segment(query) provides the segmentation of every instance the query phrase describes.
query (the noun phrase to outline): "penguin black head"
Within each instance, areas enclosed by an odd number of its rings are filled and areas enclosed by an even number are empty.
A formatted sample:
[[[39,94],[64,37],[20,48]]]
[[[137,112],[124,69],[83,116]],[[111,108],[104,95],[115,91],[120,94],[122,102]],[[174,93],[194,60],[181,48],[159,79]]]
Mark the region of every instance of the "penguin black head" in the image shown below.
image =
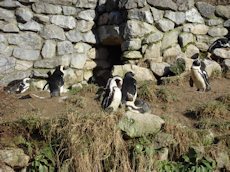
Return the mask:
[[[124,77],[134,77],[135,74],[132,72],[130,71],[126,73]]]
[[[191,58],[194,59],[198,59],[199,57],[199,53],[194,54]]]
[[[198,59],[194,61],[193,64],[195,66],[200,66],[201,64],[200,59],[199,61]]]

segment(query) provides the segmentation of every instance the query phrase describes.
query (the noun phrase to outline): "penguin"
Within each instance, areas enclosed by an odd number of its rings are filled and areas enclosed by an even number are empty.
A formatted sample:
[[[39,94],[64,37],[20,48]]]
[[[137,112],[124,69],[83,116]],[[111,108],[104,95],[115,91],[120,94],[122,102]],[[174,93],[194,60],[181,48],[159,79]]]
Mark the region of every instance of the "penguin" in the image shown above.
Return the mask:
[[[64,84],[64,66],[60,65],[58,65],[53,73],[52,75],[51,72],[46,73],[48,74],[47,83],[44,85],[43,90],[44,90],[47,85],[49,86],[50,94],[51,98],[55,97],[56,95],[60,96],[60,94],[63,90]]]
[[[27,90],[29,89],[30,85],[33,80],[33,79],[28,77],[23,79],[11,81],[5,88],[4,86],[4,90],[9,92],[10,93],[14,93],[18,94],[23,93]]]
[[[203,65],[201,65],[202,63],[199,59],[195,59],[191,67],[190,85],[192,88],[193,86],[193,82],[197,88],[197,91],[210,91],[211,89],[207,72],[205,71],[205,67],[206,67],[203,61]]]
[[[130,71],[126,73],[123,80],[122,91],[122,104],[124,104],[127,102],[125,101],[130,101],[135,102],[137,95],[137,90],[136,85],[137,87],[137,82],[134,77],[135,74],[132,72]]]
[[[117,75],[112,78],[109,78],[106,85],[106,92],[104,98],[102,102],[102,107],[103,109],[107,109],[112,108],[114,112],[115,111],[117,110],[121,103],[122,93],[121,94],[121,89],[123,81],[123,79],[119,76]]]
[[[151,113],[151,109],[147,102],[146,102],[143,100],[137,98],[134,102],[132,101],[127,101],[126,104],[126,108],[131,111],[133,112],[142,113]]]
[[[215,41],[209,46],[208,51],[209,53],[213,53],[214,49],[219,48],[230,48],[230,39],[226,38],[222,38],[218,39]]]

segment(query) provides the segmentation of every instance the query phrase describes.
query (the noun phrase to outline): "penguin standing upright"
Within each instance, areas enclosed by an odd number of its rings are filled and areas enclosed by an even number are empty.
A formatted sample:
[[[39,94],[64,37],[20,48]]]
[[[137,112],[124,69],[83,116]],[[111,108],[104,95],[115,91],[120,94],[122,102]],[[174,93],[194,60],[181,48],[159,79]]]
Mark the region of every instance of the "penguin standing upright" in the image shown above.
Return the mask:
[[[31,78],[25,78],[23,79],[11,81],[5,88],[4,86],[4,90],[9,92],[10,93],[14,93],[18,94],[23,93],[27,90],[29,89],[30,85],[30,83],[34,80]]]
[[[127,102],[125,101],[130,101],[135,102],[137,95],[137,89],[136,87],[137,83],[134,77],[135,74],[132,72],[130,71],[126,73],[123,80],[122,91],[122,103],[124,104]]]
[[[207,91],[211,90],[211,87],[209,81],[208,75],[206,71],[205,72],[205,67],[206,67],[204,63],[202,63],[199,59],[195,59],[191,67],[191,73],[190,82],[190,86],[193,87],[193,82],[197,88],[197,91]]]
[[[56,95],[60,96],[61,91],[62,92],[64,84],[64,74],[63,69],[64,71],[64,66],[60,65],[58,67],[57,65],[55,70],[52,75],[49,71],[48,74],[47,82],[43,88],[44,91],[45,88],[47,84],[49,86],[50,94],[51,98],[56,96]]]
[[[107,81],[106,88],[106,93],[102,102],[102,107],[103,109],[107,109],[112,108],[114,112],[115,111],[116,111],[121,103],[122,94],[121,92],[121,88],[123,81],[121,77],[119,76],[113,76],[115,77],[111,78]]]

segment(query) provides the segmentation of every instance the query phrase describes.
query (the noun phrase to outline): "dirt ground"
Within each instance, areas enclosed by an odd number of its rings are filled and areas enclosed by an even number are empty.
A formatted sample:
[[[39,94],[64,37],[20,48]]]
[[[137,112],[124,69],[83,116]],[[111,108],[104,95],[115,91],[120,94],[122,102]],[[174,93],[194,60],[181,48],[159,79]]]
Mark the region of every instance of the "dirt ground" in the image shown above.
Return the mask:
[[[14,121],[21,118],[35,117],[39,117],[47,119],[57,117],[67,113],[72,110],[73,110],[79,113],[85,113],[92,114],[101,112],[101,102],[94,99],[97,97],[96,93],[99,87],[94,86],[92,91],[81,91],[77,94],[64,93],[61,97],[51,98],[49,96],[49,92],[45,91],[39,91],[29,90],[22,94],[8,94],[2,90],[0,96],[1,100],[0,107],[0,123],[2,123],[10,121]],[[196,106],[197,104],[215,100],[222,95],[230,93],[230,79],[220,78],[222,79],[213,79],[210,81],[211,85],[211,91],[203,93],[197,92],[195,87],[191,88],[187,80],[178,85],[179,84],[173,84],[156,86],[157,89],[164,88],[172,93],[177,96],[177,101],[164,102],[160,101],[155,97],[153,101],[149,103],[152,108],[152,113],[156,115],[160,116],[164,118],[169,117],[174,119],[183,125],[189,126],[193,124],[193,119],[189,118],[185,116],[186,112]],[[32,98],[22,100],[18,98],[28,94],[32,95]],[[33,96],[33,94],[40,96],[45,97],[45,99],[41,99]]]

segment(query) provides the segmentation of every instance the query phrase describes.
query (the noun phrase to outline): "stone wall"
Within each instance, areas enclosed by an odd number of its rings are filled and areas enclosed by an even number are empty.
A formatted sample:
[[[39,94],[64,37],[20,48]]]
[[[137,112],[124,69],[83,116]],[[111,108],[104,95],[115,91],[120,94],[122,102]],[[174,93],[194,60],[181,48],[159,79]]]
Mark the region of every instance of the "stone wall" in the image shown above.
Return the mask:
[[[114,67],[113,74],[123,74],[124,71],[131,70],[137,73],[137,77],[141,80],[155,80],[155,76],[159,77],[167,75],[166,67],[170,66],[178,57],[182,57],[191,62],[191,57],[194,53],[205,52],[213,41],[220,37],[227,36],[230,25],[230,5],[222,6],[223,5],[214,6],[201,1],[194,4],[194,0],[177,0],[174,2],[171,0],[57,0],[5,0],[0,3],[0,73],[1,77],[0,84],[5,84],[14,79],[19,79],[30,75],[33,69],[36,77],[46,77],[46,72],[53,69],[57,65],[61,64],[69,67],[65,73],[65,78],[67,87],[83,81],[87,81],[91,78],[96,79],[110,75],[112,67]]]

